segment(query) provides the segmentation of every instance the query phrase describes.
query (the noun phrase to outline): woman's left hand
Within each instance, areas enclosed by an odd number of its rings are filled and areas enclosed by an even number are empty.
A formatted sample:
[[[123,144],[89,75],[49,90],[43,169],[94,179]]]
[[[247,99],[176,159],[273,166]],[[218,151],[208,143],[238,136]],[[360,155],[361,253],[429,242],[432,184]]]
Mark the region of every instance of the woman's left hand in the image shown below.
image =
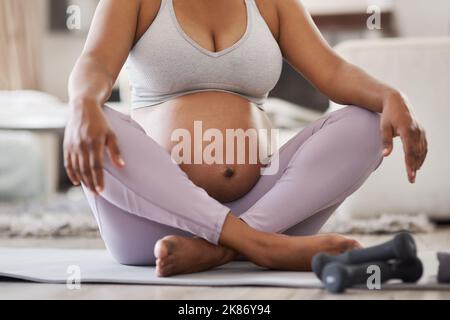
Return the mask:
[[[421,167],[427,155],[427,141],[425,131],[414,118],[408,107],[404,97],[401,94],[397,93],[390,96],[385,100],[381,117],[381,129],[384,148],[383,153],[385,157],[390,155],[393,149],[393,138],[399,136],[402,142],[405,156],[405,163],[409,182],[414,184],[416,177],[416,173]]]

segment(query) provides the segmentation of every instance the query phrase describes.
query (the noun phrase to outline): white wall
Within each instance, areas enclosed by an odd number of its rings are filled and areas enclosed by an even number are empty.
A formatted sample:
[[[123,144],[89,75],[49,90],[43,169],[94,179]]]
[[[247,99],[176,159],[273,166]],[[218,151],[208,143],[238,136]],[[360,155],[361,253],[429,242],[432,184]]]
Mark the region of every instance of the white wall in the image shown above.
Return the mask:
[[[76,60],[83,48],[86,34],[59,33],[50,32],[48,28],[49,0],[32,0],[39,2],[38,27],[40,34],[40,41],[38,58],[40,89],[56,96],[62,100],[67,102],[67,80]],[[433,36],[450,34],[450,0],[394,0],[394,12],[398,28],[401,36]],[[344,3],[354,4],[361,3],[368,3],[389,2],[389,0],[340,0],[342,7],[347,8]],[[322,3],[327,4],[326,0],[305,1],[305,5],[313,11]],[[71,0],[72,3],[83,4],[92,9],[95,0]],[[90,19],[90,12],[83,15],[86,21]]]
[[[450,36],[450,0],[394,0],[394,11],[397,28],[400,36],[405,37],[425,37],[446,36]]]
[[[40,90],[56,96],[62,100],[67,102],[67,84],[69,76],[75,62],[83,48],[85,40],[85,35],[57,32],[50,32],[48,25],[49,12],[48,8],[50,0],[39,0],[39,13],[35,16],[39,17],[38,25],[40,30],[40,41],[38,57],[37,57],[39,69],[39,80]]]

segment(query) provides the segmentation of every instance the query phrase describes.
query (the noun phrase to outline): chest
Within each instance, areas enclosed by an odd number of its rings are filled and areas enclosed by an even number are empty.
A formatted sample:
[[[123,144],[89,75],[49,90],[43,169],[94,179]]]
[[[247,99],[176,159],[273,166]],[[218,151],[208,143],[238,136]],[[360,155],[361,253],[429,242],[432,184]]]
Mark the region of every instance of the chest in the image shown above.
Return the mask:
[[[143,0],[137,23],[136,34],[136,42],[146,31],[152,23],[157,13],[162,1],[170,1],[173,13],[179,26],[193,41],[206,50],[213,52],[219,52],[225,50],[240,40],[245,33],[249,22],[248,17],[249,8],[246,0],[218,0],[214,1],[202,0],[175,0],[147,1]],[[275,7],[272,2],[268,0],[249,0],[255,2],[256,6],[276,40],[278,37],[278,20]]]

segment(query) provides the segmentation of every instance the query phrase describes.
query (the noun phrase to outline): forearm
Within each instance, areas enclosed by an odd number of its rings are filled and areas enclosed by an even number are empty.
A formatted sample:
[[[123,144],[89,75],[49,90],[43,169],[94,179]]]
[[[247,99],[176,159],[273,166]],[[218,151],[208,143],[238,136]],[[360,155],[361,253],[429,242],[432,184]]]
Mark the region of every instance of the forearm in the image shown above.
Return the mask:
[[[358,67],[344,61],[339,66],[329,82],[327,87],[324,93],[333,101],[340,104],[351,105],[356,105],[379,113],[383,111],[383,106],[388,99],[401,97],[398,91],[376,79],[371,76]]]
[[[75,108],[80,105],[102,105],[107,101],[111,94],[114,81],[112,76],[98,59],[87,54],[83,54],[78,60],[71,74],[68,87],[69,93],[69,101],[71,106]]]

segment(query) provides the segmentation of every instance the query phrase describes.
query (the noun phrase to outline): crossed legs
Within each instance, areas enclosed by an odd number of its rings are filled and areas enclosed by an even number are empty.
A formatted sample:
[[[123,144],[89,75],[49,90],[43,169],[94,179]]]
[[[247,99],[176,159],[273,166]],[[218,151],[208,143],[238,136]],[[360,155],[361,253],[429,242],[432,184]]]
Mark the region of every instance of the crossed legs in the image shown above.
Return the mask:
[[[264,258],[252,257],[254,250],[238,241],[241,235],[228,235],[230,226],[241,228],[242,232],[268,238],[280,232],[294,237],[282,237],[271,238],[271,242],[280,242],[280,246],[292,251],[305,252],[305,244],[319,252],[323,248],[313,241],[321,238],[295,239],[304,236],[316,234],[336,208],[351,194],[358,189],[371,173],[380,163],[382,158],[378,115],[357,107],[352,106],[328,114],[303,130],[282,147],[278,153],[279,170],[274,175],[263,175],[253,189],[242,198],[231,203],[222,204],[208,196],[204,190],[194,185],[183,171],[171,161],[169,154],[147,136],[141,128],[128,117],[105,106],[105,113],[118,138],[126,166],[123,170],[118,170],[109,163],[105,163],[105,190],[98,198],[85,191],[98,223],[102,236],[108,249],[115,259],[121,263],[135,265],[154,265],[157,256],[162,275],[199,270],[226,262],[235,257],[237,252],[245,255],[256,263],[283,268],[283,262]],[[193,269],[177,270],[176,250],[185,253],[193,250],[190,257],[200,265]],[[198,252],[207,252],[211,258],[205,261],[194,255]],[[178,254],[186,263],[190,256]],[[341,249],[354,244],[345,242]],[[287,268],[294,269],[298,266],[294,263]]]

